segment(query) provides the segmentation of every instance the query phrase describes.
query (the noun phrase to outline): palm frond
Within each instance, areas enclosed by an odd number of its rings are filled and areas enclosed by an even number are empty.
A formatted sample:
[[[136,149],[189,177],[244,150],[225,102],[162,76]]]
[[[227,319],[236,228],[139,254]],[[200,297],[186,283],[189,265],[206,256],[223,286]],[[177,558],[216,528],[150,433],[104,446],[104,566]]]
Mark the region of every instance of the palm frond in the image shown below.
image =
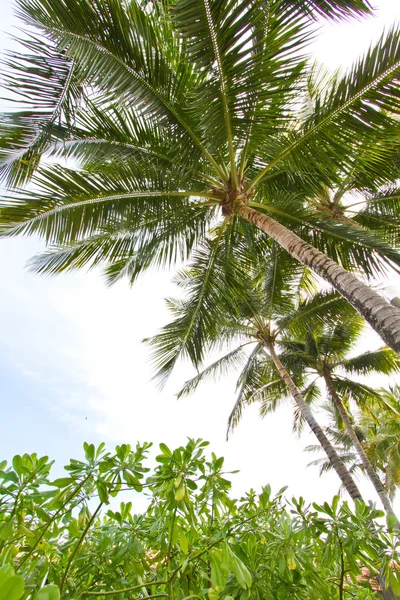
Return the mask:
[[[226,248],[222,242],[227,228],[227,219],[216,231],[215,238],[206,241],[196,250],[190,271],[180,274],[180,285],[185,287],[186,297],[183,301],[169,301],[169,306],[176,315],[176,319],[163,328],[162,332],[148,340],[153,349],[152,356],[153,363],[156,370],[156,377],[162,385],[169,376],[179,357],[188,358],[197,369],[202,362],[205,351],[214,345],[218,337],[219,317],[224,315],[226,309],[224,305],[229,306],[234,310],[235,287],[239,290],[239,285],[234,278],[227,277],[226,264],[222,256]]]
[[[334,384],[336,390],[340,396],[352,398],[357,404],[361,408],[365,407],[376,402],[379,402],[380,396],[379,390],[373,388],[362,382],[357,382],[347,378],[336,375]]]
[[[263,351],[263,344],[258,343],[254,348],[249,357],[247,362],[238,379],[237,386],[239,390],[236,401],[228,419],[227,432],[227,439],[230,433],[236,428],[242,417],[243,409],[251,400],[251,392],[254,391],[252,383],[257,373],[257,368],[259,364],[259,356]],[[250,389],[250,397],[248,393]]]
[[[307,38],[307,21],[302,15],[300,9],[283,7],[277,0],[269,0],[266,7],[264,0],[256,0],[251,3],[231,0],[219,1],[201,0],[195,1],[179,0],[173,7],[173,16],[180,32],[184,36],[191,61],[201,66],[207,74],[190,97],[192,109],[200,118],[209,146],[227,154],[230,164],[233,181],[237,182],[236,171],[236,150],[244,145],[250,151],[262,134],[271,136],[279,130],[286,118],[288,100],[304,63],[300,51]],[[285,101],[279,100],[278,88],[286,93]],[[220,126],[225,123],[224,131]]]
[[[333,19],[333,20],[347,18],[353,16],[368,14],[371,12],[371,7],[370,3],[363,0],[309,0],[304,1],[300,0],[285,0],[284,4],[291,6],[305,12],[305,14],[313,18],[322,17]]]
[[[173,130],[158,127],[151,120],[143,119],[135,110],[113,104],[103,105],[103,98],[97,100],[89,99],[76,111],[74,128],[59,127],[55,132],[57,142],[52,150],[52,154],[58,157],[77,160],[82,167],[90,170],[104,168],[108,164],[129,160],[145,165],[153,164],[154,168],[172,169],[176,173],[181,172],[183,181],[188,178],[217,185],[217,182],[199,167],[207,165],[200,162],[198,156],[193,156],[191,152],[185,152],[185,147],[179,135],[174,135]]]
[[[152,217],[148,221],[142,220],[141,226],[136,229],[131,224],[127,228],[122,221],[120,226],[111,231],[107,228],[98,233],[73,243],[64,244],[60,247],[51,247],[46,251],[33,257],[29,264],[31,270],[41,274],[50,275],[83,268],[91,269],[103,266],[108,285],[114,284],[123,277],[127,277],[131,286],[142,272],[150,268],[168,268],[177,262],[183,262],[188,259],[194,247],[202,236],[209,219],[205,218],[204,207],[193,208],[186,214],[179,215],[172,204],[170,215],[166,207],[164,214],[166,219],[160,221]],[[174,220],[174,229],[168,226],[169,219]],[[210,219],[214,216],[211,210]]]
[[[344,147],[352,147],[354,139],[366,149],[370,143],[372,152],[378,152],[376,141],[379,131],[383,139],[394,138],[397,134],[397,122],[392,118],[400,113],[399,77],[400,73],[400,31],[392,28],[344,76],[338,77],[335,85],[314,96],[312,115],[281,143],[281,150],[275,152],[275,156],[252,180],[248,187],[254,187],[273,168],[284,160],[291,160],[293,171],[299,162],[304,163],[304,159],[307,155],[314,165],[316,160],[321,166],[327,166],[333,160],[344,169],[351,169],[350,156],[341,156]],[[364,153],[371,166],[373,162],[373,154]]]
[[[248,357],[247,347],[255,342],[249,341],[239,346],[224,356],[214,362],[197,375],[185,383],[184,385],[177,395],[178,399],[191,394],[195,391],[200,383],[209,378],[214,379],[222,377],[243,366],[243,363]]]
[[[362,226],[372,230],[378,230],[387,242],[395,246],[397,243],[400,227],[399,210],[400,212],[400,190],[394,186],[385,187],[377,192],[367,194],[362,201],[358,200],[347,207],[347,211],[353,212],[352,216],[354,220]]]
[[[353,349],[361,334],[365,326],[365,322],[355,311],[350,319],[343,320],[339,320],[326,324],[323,330],[318,335],[318,347],[320,355],[329,358],[330,364],[335,364]]]
[[[369,375],[375,372],[380,374],[389,375],[400,371],[400,358],[392,349],[385,347],[375,351],[370,351],[359,355],[353,358],[342,361],[340,365],[349,375],[353,374],[362,375]]]
[[[256,294],[259,299],[258,305],[258,309],[260,313],[267,321],[271,322],[276,319],[278,315],[283,318],[283,315],[290,313],[292,314],[297,300],[297,292],[296,281],[299,286],[304,272],[304,267],[293,259],[273,242],[271,250],[269,255],[260,260],[256,268],[256,276],[254,280],[254,287]]]
[[[110,103],[117,97],[124,106],[133,107],[139,115],[145,115],[161,125],[167,124],[178,132],[187,152],[204,156],[223,177],[223,172],[203,144],[196,123],[184,109],[187,87],[191,88],[197,82],[194,72],[182,55],[184,50],[174,34],[168,19],[164,19],[162,28],[156,12],[146,11],[135,1],[126,6],[117,0],[107,0],[107,11],[100,0],[93,0],[90,4],[81,0],[75,0],[73,12],[64,0],[60,3],[51,0],[45,3],[34,0],[19,0],[19,15],[31,26],[38,27],[61,49],[82,66],[87,86],[101,91],[103,102]]]
[[[316,378],[308,384],[305,388],[301,390],[301,394],[305,401],[310,407],[321,399],[321,392]],[[306,422],[302,416],[301,412],[295,403],[293,406],[293,425],[292,429],[297,435],[301,435],[304,429]]]
[[[0,181],[11,187],[22,186],[29,181],[39,164],[42,156],[51,146],[54,138],[54,128],[63,120],[67,129],[71,126],[76,108],[81,98],[81,75],[77,66],[71,58],[47,41],[32,34],[20,40],[20,44],[25,48],[26,53],[8,52],[3,61],[2,86],[18,100],[18,105],[25,104],[26,108],[17,112],[12,112],[1,115],[0,134]]]
[[[63,168],[59,166],[42,169],[35,177],[36,190],[16,193],[12,198],[8,198],[0,202],[2,229],[4,234],[38,234],[51,243],[60,244],[74,242],[86,236],[95,234],[113,224],[132,228],[141,227],[140,222],[161,221],[165,210],[171,213],[174,206],[176,216],[197,203],[191,200],[192,192],[175,191],[171,173],[154,168],[150,165],[144,166],[125,163],[110,171],[92,173]],[[193,197],[211,197],[194,189]]]
[[[298,339],[307,334],[310,330],[310,324],[312,324],[312,329],[317,330],[327,324],[340,318],[350,318],[354,316],[355,310],[349,303],[336,292],[319,291],[311,296],[302,299],[295,311],[279,320],[279,328],[285,336],[287,332],[293,339]]]

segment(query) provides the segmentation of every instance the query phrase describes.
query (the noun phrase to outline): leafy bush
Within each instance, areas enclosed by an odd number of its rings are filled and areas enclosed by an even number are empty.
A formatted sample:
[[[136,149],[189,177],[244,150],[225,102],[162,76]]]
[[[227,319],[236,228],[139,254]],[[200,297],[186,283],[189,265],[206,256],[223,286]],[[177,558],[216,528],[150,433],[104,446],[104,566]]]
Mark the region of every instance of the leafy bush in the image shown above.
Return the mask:
[[[354,510],[336,497],[331,504],[306,506],[304,499],[285,501],[282,489],[273,497],[268,485],[258,495],[253,489],[238,501],[228,496],[231,484],[223,470],[223,458],[204,456],[205,441],[189,440],[186,446],[172,450],[161,443],[156,467],[150,471],[145,464],[151,444],[137,445],[133,451],[129,445],[117,446],[114,453],[107,452],[103,446],[84,445],[85,461],[71,459],[65,477],[51,480],[52,462],[46,457],[39,458],[34,454],[14,457],[11,467],[5,461],[0,464],[0,583],[0,600],[118,599],[155,598],[206,600],[344,599],[350,597],[365,600],[376,598],[377,576],[381,571],[396,591],[400,586],[400,577],[390,566],[398,559],[396,537],[375,521],[384,514],[358,502]],[[148,496],[148,508],[141,514],[133,514],[132,508],[140,492]]]

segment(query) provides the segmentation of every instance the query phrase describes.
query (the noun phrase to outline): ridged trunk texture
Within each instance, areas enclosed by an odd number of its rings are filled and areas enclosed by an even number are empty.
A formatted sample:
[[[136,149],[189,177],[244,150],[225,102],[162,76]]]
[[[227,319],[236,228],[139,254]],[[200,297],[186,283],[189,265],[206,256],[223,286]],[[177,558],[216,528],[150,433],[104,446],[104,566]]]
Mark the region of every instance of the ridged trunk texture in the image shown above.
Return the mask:
[[[382,483],[378,475],[369,460],[365,452],[363,447],[358,438],[351,423],[346,410],[339,396],[334,388],[334,385],[330,373],[326,371],[324,378],[330,398],[337,409],[342,419],[345,429],[353,444],[359,456],[367,474],[373,485],[385,509],[386,513],[396,516],[393,510],[393,508]],[[398,521],[397,525],[400,529],[400,524]]]
[[[299,408],[302,416],[306,421],[318,440],[347,491],[353,500],[358,500],[363,501],[361,494],[345,465],[333,447],[316,420],[300,392],[295,385],[292,379],[281,362],[275,351],[273,343],[267,343],[268,351],[280,376],[285,383],[291,395]]]
[[[267,234],[291,255],[329,283],[348,301],[382,338],[384,342],[400,355],[400,309],[393,306],[375,292],[320,251],[303,241],[302,239],[272,218],[244,204],[236,206],[236,213],[246,220],[252,223]]]

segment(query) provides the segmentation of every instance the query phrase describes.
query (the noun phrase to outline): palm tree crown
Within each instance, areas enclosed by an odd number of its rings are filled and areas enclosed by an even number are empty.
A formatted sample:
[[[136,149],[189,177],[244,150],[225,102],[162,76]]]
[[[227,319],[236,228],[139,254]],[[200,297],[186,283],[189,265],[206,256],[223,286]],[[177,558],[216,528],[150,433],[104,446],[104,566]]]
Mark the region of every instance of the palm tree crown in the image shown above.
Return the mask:
[[[209,273],[222,243],[238,248],[246,240],[249,253],[256,244],[255,224],[299,260],[326,278],[362,313],[392,347],[400,351],[400,312],[340,267],[352,268],[368,276],[400,263],[400,255],[393,245],[399,225],[395,211],[399,195],[392,185],[397,176],[400,52],[400,32],[392,29],[348,73],[321,79],[306,57],[306,46],[313,36],[313,18],[318,15],[337,19],[370,10],[363,0],[245,0],[175,0],[148,4],[135,0],[18,0],[19,14],[30,29],[23,39],[24,53],[9,53],[4,76],[7,85],[28,107],[2,116],[0,151],[2,177],[12,190],[2,204],[0,222],[5,235],[39,233],[50,248],[33,263],[38,271],[51,273],[106,262],[109,282],[127,274],[132,281],[147,267],[169,264],[178,258],[186,259],[223,214],[223,233],[213,241],[209,259]],[[343,218],[343,191],[346,186],[367,195],[367,211],[362,204]],[[333,191],[332,202],[315,202],[327,188]],[[52,164],[38,168],[42,155],[52,155]],[[34,187],[27,192],[19,188],[33,177]],[[60,163],[66,157],[75,162],[68,169]],[[339,265],[320,252],[331,254]]]

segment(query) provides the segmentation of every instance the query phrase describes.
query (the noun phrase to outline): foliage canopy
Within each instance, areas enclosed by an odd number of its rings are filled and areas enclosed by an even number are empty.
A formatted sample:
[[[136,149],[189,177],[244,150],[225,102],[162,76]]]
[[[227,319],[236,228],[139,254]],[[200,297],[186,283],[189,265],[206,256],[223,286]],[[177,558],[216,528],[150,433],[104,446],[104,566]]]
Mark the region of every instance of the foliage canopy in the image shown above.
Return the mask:
[[[381,569],[394,588],[400,588],[400,576],[389,567],[399,557],[395,537],[375,521],[382,513],[361,503],[356,504],[355,512],[336,497],[331,504],[308,506],[302,498],[285,501],[282,490],[274,497],[268,484],[259,494],[252,490],[237,501],[229,495],[231,484],[223,470],[224,458],[204,455],[205,442],[190,439],[187,444],[172,451],[163,443],[152,470],[145,466],[150,444],[137,445],[133,451],[128,445],[117,446],[114,453],[107,452],[102,443],[98,448],[86,443],[84,460],[71,460],[63,477],[53,480],[51,474],[52,462],[46,457],[39,458],[34,454],[14,457],[11,465],[1,462],[0,531],[0,600],[54,600],[63,599],[149,598],[226,600],[275,599],[341,599],[353,597],[364,600],[375,598],[376,577]],[[148,496],[148,506],[140,515],[132,510],[141,490]],[[12,588],[12,595],[4,596],[6,590]]]

